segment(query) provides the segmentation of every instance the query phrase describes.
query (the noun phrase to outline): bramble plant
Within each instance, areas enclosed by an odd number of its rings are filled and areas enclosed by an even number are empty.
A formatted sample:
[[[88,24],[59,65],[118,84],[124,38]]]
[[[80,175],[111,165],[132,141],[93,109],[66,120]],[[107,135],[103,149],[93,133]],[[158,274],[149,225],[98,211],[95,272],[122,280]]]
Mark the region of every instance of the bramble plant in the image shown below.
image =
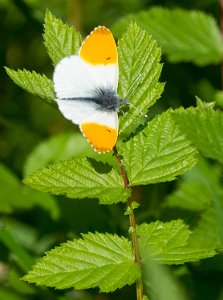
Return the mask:
[[[180,19],[191,14],[180,10],[173,12],[159,8],[135,17],[134,22],[129,22],[130,17],[124,19],[114,27],[114,32],[124,32],[118,41],[119,67],[120,72],[118,92],[121,98],[128,94],[128,99],[134,106],[125,107],[120,116],[119,138],[113,154],[95,154],[86,143],[80,150],[78,144],[80,136],[74,136],[70,153],[74,157],[68,160],[57,156],[58,161],[46,166],[47,161],[30,162],[26,166],[24,183],[39,191],[57,195],[65,195],[71,199],[97,198],[100,205],[115,205],[120,202],[127,204],[123,214],[129,218],[129,227],[125,237],[115,233],[95,232],[82,233],[82,237],[68,241],[45,254],[23,278],[27,282],[59,289],[75,288],[80,289],[99,288],[101,292],[112,292],[125,286],[136,283],[136,300],[163,299],[159,294],[160,282],[171,280],[159,264],[175,265],[193,262],[206,258],[213,257],[222,246],[223,237],[222,228],[222,188],[220,184],[220,172],[217,167],[211,176],[211,180],[207,179],[213,168],[204,159],[199,158],[197,148],[206,156],[223,163],[223,116],[221,111],[214,110],[213,105],[203,103],[199,98],[197,107],[170,109],[150,119],[143,117],[156,102],[163,92],[164,84],[159,82],[162,66],[160,62],[161,51],[156,42],[146,29],[148,24],[153,31],[152,23],[157,19],[168,22],[169,14],[173,13],[181,25]],[[166,222],[156,221],[149,223],[136,224],[135,212],[139,205],[131,194],[134,187],[176,180],[177,176],[187,172],[180,183],[177,190],[166,199],[164,206],[177,207],[197,212],[206,211],[194,231],[181,219],[173,220]],[[173,60],[180,61],[182,57],[186,60],[195,62],[200,65],[222,60],[223,46],[213,20],[204,14],[193,13],[190,20],[194,36],[196,32],[193,22],[201,22],[206,29],[212,32],[211,37],[218,39],[218,44],[205,40],[205,45],[200,41],[200,46],[187,52],[187,39],[182,40],[181,46],[173,42],[172,48],[164,41],[162,33],[157,39],[163,47],[163,51]],[[45,17],[44,44],[54,65],[65,56],[76,54],[81,44],[81,36],[75,29],[63,23],[48,11]],[[17,71],[6,68],[7,73],[16,84],[29,92],[39,96],[56,107],[52,81],[44,75],[24,70]],[[204,227],[208,227],[209,231],[213,230],[212,221],[218,209],[217,220],[214,225],[216,230],[215,238],[206,241]],[[171,299],[187,299],[182,293],[178,298],[178,290]],[[203,52],[204,46],[209,50],[208,55],[202,56],[199,51]],[[179,55],[171,56],[175,50]],[[168,24],[162,28],[168,31]],[[154,15],[149,18],[146,13]],[[154,274],[160,276],[158,280]]]

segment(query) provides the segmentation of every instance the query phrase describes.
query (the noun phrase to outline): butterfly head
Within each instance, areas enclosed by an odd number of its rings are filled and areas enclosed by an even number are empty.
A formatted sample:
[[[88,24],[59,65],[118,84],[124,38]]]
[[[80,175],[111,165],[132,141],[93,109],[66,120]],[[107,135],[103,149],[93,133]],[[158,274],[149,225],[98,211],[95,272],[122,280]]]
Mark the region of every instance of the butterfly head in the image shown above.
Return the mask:
[[[117,93],[114,89],[110,88],[101,88],[101,89],[96,91],[94,96],[93,99],[94,99],[93,101],[97,104],[98,108],[98,110],[109,112],[116,112],[119,110],[120,104],[120,99]]]

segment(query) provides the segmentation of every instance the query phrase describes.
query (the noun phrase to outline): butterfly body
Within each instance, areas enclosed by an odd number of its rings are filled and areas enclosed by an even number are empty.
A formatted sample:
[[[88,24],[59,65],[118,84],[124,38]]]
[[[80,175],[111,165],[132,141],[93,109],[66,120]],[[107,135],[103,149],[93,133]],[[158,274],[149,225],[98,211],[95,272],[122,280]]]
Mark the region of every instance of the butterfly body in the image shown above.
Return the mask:
[[[110,31],[105,27],[99,26],[85,39],[79,51],[78,55],[72,55],[64,58],[56,65],[53,77],[54,88],[56,96],[57,103],[60,110],[67,119],[71,120],[74,124],[78,124],[83,134],[88,140],[97,152],[110,152],[116,143],[118,134],[118,117],[117,113],[120,105],[120,100],[117,93],[118,79],[119,74],[117,48],[113,37]]]

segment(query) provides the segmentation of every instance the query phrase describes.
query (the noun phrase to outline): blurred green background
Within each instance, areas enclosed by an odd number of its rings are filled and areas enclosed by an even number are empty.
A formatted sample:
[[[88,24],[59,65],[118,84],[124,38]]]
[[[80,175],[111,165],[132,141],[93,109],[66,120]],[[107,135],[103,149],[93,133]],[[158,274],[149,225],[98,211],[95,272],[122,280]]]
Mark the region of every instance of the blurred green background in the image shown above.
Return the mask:
[[[111,28],[120,17],[146,9],[155,5],[170,8],[180,7],[187,9],[198,9],[212,15],[219,22],[219,4],[217,0],[175,0],[66,0],[0,0],[0,156],[2,167],[0,175],[0,189],[4,192],[0,193],[0,229],[7,227],[7,231],[2,230],[0,234],[0,300],[55,299],[135,299],[134,287],[129,287],[108,295],[98,295],[97,289],[88,292],[60,291],[29,286],[18,279],[30,268],[35,257],[42,256],[43,252],[62,242],[88,231],[115,232],[126,235],[129,221],[123,217],[123,205],[119,205],[110,207],[98,206],[96,200],[75,201],[60,197],[54,197],[48,196],[40,201],[41,195],[25,189],[20,183],[24,173],[30,153],[43,141],[58,134],[78,132],[77,128],[68,121],[53,107],[15,85],[6,74],[4,66],[14,69],[27,69],[46,74],[51,79],[53,68],[42,41],[43,25],[45,12],[48,8],[54,15],[73,26],[85,36],[96,26],[103,25]],[[170,107],[188,106],[195,105],[195,94],[205,101],[213,101],[217,90],[221,89],[220,65],[212,65],[200,67],[187,63],[170,64],[163,55],[162,61],[164,65],[160,81],[166,82],[165,90],[154,111],[162,111]],[[189,299],[202,299],[219,300],[223,299],[223,276],[222,257],[217,257],[210,262],[178,268],[174,271],[182,281],[189,295]],[[134,197],[138,200],[144,199],[138,214],[138,221],[152,221],[158,218],[168,220],[172,218],[182,217],[193,221],[193,216],[180,215],[165,211],[161,207],[162,199],[174,189],[176,182],[172,182],[141,188],[134,189]],[[13,204],[10,209],[4,206],[4,197],[12,197]],[[29,205],[29,197],[36,197],[36,205]],[[59,150],[64,151],[65,145],[62,150],[58,149],[54,159],[61,159]],[[11,185],[10,189],[4,188],[7,183]],[[66,145],[66,137],[62,136]],[[51,204],[45,205],[46,200]],[[69,148],[69,155],[73,150]]]

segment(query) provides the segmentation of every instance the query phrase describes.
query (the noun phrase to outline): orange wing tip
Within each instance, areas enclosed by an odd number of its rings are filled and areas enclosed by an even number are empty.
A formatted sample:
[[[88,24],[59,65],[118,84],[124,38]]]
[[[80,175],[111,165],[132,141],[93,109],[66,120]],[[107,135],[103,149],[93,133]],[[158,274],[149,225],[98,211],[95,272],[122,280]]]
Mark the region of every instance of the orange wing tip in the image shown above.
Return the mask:
[[[96,27],[92,30],[90,34],[94,32],[96,32],[102,34],[111,34],[111,31],[106,27],[102,25],[100,25]]]
[[[95,150],[95,151],[99,153],[111,152],[116,143],[117,139],[118,133],[117,129],[112,128],[108,126],[95,123],[84,123],[80,125],[80,128],[83,134],[87,139]]]
[[[118,61],[117,47],[113,36],[110,30],[104,26],[98,26],[87,36],[82,45],[79,52],[79,56],[85,61],[94,65],[102,64],[105,65],[112,64],[116,64]]]

